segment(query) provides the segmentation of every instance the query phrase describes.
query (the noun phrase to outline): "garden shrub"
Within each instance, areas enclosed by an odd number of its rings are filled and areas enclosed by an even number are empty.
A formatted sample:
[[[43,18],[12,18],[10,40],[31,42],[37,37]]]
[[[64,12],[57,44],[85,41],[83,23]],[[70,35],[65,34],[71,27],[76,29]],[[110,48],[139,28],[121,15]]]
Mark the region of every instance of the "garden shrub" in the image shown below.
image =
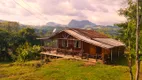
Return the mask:
[[[17,60],[23,62],[30,60],[37,59],[39,59],[40,54],[39,54],[41,49],[40,46],[34,45],[35,46],[31,46],[31,43],[30,45],[27,41],[24,45],[20,45],[17,49],[16,51],[18,55],[18,56]]]

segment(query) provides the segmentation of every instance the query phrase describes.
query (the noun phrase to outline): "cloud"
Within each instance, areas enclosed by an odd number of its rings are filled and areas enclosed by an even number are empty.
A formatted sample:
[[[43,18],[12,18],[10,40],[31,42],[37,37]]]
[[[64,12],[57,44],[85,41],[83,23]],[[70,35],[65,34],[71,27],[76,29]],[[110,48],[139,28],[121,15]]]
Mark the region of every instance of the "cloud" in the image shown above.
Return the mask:
[[[96,10],[95,7],[94,7],[90,4],[88,0],[70,0],[71,3],[75,9],[80,10],[88,10],[95,11]]]
[[[67,24],[71,19],[75,19],[82,20],[87,19],[97,24],[109,25],[119,22],[125,21],[125,18],[118,15],[117,12],[122,7],[123,0],[14,0],[18,3],[16,3],[12,0],[2,0],[0,4],[0,18],[6,20],[10,20],[19,21],[20,23],[27,24],[34,24],[38,25],[41,24],[45,24],[49,21],[53,21],[58,23]]]

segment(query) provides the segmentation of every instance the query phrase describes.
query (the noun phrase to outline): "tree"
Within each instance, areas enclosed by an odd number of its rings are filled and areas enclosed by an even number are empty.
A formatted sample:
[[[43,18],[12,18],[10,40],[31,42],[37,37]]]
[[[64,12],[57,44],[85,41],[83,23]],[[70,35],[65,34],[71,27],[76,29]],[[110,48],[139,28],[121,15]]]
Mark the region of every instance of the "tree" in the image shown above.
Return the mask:
[[[9,44],[9,49],[11,50],[12,54],[12,56],[16,56],[17,55],[16,52],[17,46],[18,48],[20,44],[21,45],[25,43],[26,42],[25,38],[24,38],[16,33],[11,33],[10,36],[10,41],[8,42]],[[15,60],[14,58],[13,60]]]
[[[15,22],[10,22],[6,21],[4,22],[0,22],[0,60],[4,61],[5,60],[9,60],[7,59],[15,61],[18,59],[19,59],[19,53],[21,58],[20,59],[26,60],[28,56],[29,57],[30,56],[30,58],[32,57],[33,59],[39,55],[39,51],[38,51],[40,47],[35,45],[35,44],[39,44],[39,42],[36,38],[38,37],[36,33],[35,34],[35,29],[29,28],[25,28],[20,30],[20,28],[19,23]],[[31,45],[25,45],[25,42],[30,43],[28,44],[33,44]],[[25,46],[29,47],[30,48],[25,48]],[[16,51],[19,50],[19,52]],[[32,54],[30,54],[31,52]],[[27,57],[26,55],[27,53]],[[32,55],[31,57],[30,55]],[[20,47],[21,46],[23,47]]]
[[[38,37],[36,34],[34,29],[30,28],[27,28],[20,30],[19,35],[23,37],[24,39],[25,37],[25,40],[33,45],[35,44],[39,44],[39,42],[36,38]]]
[[[141,17],[141,15],[139,15],[139,0],[136,1],[137,8],[136,6],[137,12],[136,16],[137,20],[136,33],[136,71],[135,80],[139,80],[140,70],[140,61],[139,56],[140,58],[139,53],[139,36],[140,34],[139,25],[140,27],[139,22],[139,17]]]
[[[0,28],[9,32],[17,32],[21,29],[20,28],[19,26],[20,26],[18,22],[5,21],[4,22],[0,22]]]
[[[10,58],[8,53],[8,49],[9,45],[8,44],[10,35],[7,31],[1,30],[0,31],[0,60],[6,60]]]
[[[20,46],[16,49],[16,51],[18,55],[18,56],[17,60],[23,62],[27,61],[28,60],[34,59],[38,59],[40,55],[41,54],[39,54],[41,49],[40,46],[35,46],[37,45],[31,46],[31,44],[27,42],[26,43],[22,45],[18,45]]]
[[[138,46],[142,45],[137,43],[137,44],[136,43],[136,39],[137,38],[139,37],[138,36],[136,37],[135,34],[136,34],[136,30],[139,30],[137,34],[140,33],[138,34],[142,34],[142,28],[136,29],[135,25],[136,26],[137,25],[142,26],[142,20],[138,20],[138,22],[141,24],[137,24],[137,19],[139,17],[141,17],[142,16],[141,12],[142,14],[142,2],[139,2],[139,6],[138,6],[139,8],[139,11],[140,15],[139,13],[137,18],[136,17],[136,12],[138,9],[138,8],[136,8],[137,6],[136,7],[137,3],[135,2],[132,1],[134,0],[128,0],[128,7],[124,8],[119,10],[119,14],[125,16],[127,20],[125,23],[117,24],[117,25],[123,29],[120,30],[120,34],[121,33],[119,38],[124,42],[125,42],[128,49],[130,64],[132,63],[132,54],[137,51],[137,52],[138,53]],[[138,54],[136,54],[135,53],[136,57],[136,63],[138,72],[137,70],[136,74],[137,73],[136,75],[137,77],[136,80],[140,79],[139,78],[139,76],[138,77],[137,75],[139,75],[140,64],[140,59]],[[129,66],[131,75],[131,80],[133,80],[132,65]],[[138,43],[142,43],[142,38],[141,36],[139,39],[141,39],[141,41],[139,40],[140,42]],[[142,49],[141,47],[140,47],[139,48],[141,51]],[[136,49],[136,45],[137,45],[137,50]]]

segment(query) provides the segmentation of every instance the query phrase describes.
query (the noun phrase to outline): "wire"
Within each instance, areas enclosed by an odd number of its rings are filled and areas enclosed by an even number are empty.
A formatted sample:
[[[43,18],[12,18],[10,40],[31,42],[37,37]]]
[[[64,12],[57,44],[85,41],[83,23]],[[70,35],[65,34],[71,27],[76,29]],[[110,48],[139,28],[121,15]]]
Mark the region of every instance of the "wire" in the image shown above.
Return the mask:
[[[15,0],[13,0],[15,3],[19,5],[23,8],[28,12],[33,15],[33,13],[27,9]],[[38,17],[34,15],[37,19],[41,20],[43,19],[41,19]],[[43,20],[43,21],[44,21],[45,20]]]
[[[44,16],[45,15],[39,12],[38,11],[38,10],[34,8],[23,0],[21,0],[23,3],[32,8],[33,11],[34,9],[34,11],[39,13],[41,17],[42,16],[45,18],[43,19],[48,19]]]

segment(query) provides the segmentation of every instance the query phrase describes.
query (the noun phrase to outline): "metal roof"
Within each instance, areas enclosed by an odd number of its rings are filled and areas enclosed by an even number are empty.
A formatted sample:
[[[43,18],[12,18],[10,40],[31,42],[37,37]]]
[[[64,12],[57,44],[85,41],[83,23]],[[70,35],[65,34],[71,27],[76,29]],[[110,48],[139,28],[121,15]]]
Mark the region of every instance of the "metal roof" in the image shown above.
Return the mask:
[[[121,42],[114,39],[112,39],[103,34],[101,34],[93,30],[89,30],[79,29],[70,28],[72,29],[67,29],[52,35],[50,37],[42,38],[40,39],[49,39],[55,37],[57,35],[62,32],[65,32],[74,37],[77,38],[77,39],[93,45],[109,49],[115,47],[121,46],[125,46],[126,45]]]
[[[88,43],[98,46],[105,48],[112,48],[113,46],[102,43],[94,40],[86,37],[75,32],[71,30],[66,30],[64,31],[78,39],[87,43]]]
[[[94,38],[94,40],[102,43],[110,45],[115,47],[120,46],[125,46],[125,44],[117,40],[109,38]]]
[[[77,32],[77,33],[90,38],[110,38],[104,34],[102,34],[98,32],[97,32],[94,30],[87,30],[83,29],[71,28],[72,29],[68,29],[76,32]]]

